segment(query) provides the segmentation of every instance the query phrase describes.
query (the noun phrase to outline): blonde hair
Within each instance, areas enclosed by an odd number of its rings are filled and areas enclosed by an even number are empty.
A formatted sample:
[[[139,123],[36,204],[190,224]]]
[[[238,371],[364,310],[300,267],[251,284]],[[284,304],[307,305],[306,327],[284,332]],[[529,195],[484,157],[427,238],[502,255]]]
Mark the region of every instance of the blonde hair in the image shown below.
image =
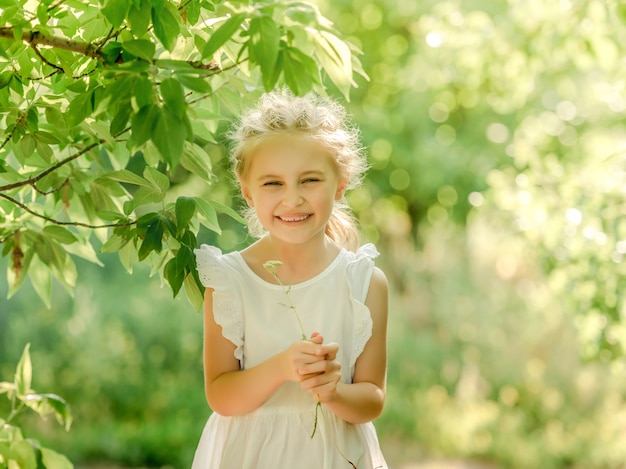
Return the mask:
[[[310,93],[300,98],[285,90],[263,93],[256,107],[244,113],[235,127],[228,133],[233,145],[231,151],[231,162],[238,179],[245,179],[250,157],[258,145],[266,139],[280,135],[297,134],[322,144],[335,159],[340,177],[346,183],[345,190],[357,187],[361,182],[367,166],[363,150],[359,143],[359,132],[348,120],[346,111],[338,102]],[[359,246],[359,237],[356,222],[347,204],[343,200],[336,202],[326,229],[326,234],[339,245],[354,250]],[[248,208],[244,213],[250,234],[256,237],[262,236],[264,231],[253,209]]]

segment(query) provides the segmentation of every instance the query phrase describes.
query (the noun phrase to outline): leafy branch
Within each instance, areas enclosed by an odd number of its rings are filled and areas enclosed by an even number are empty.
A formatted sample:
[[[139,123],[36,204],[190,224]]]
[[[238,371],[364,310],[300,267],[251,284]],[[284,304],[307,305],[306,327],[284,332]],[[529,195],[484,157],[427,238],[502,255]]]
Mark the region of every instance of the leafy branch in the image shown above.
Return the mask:
[[[202,287],[195,272],[193,251],[200,226],[221,235],[220,215],[244,223],[231,206],[225,181],[219,181],[213,167],[224,151],[219,137],[229,121],[262,91],[285,86],[300,95],[316,90],[323,93],[323,71],[346,97],[353,81],[353,73],[363,74],[353,46],[343,41],[315,5],[300,1],[209,2],[190,0],[73,2],[64,0],[38,1],[17,0],[0,14],[0,109],[0,241],[3,257],[12,253],[14,259],[9,271],[15,291],[30,271],[54,275],[70,289],[75,269],[71,256],[86,254],[88,260],[98,261],[90,234],[81,229],[113,228],[103,237],[99,252],[117,252],[124,267],[131,273],[134,262],[146,262],[170,284],[174,297],[183,286],[191,304],[199,310],[202,303]],[[50,291],[40,287],[37,293],[48,305]],[[49,211],[62,203],[62,215]],[[65,246],[81,240],[80,248]],[[30,265],[34,255],[43,262]]]
[[[13,382],[0,382],[0,394],[6,393],[7,397],[10,402],[10,410],[6,419],[0,418],[0,427],[2,431],[0,435],[0,467],[10,467],[31,468],[40,467],[50,469],[72,469],[73,465],[65,456],[43,446],[38,442],[30,438],[25,438],[23,431],[16,422],[18,416],[28,409],[33,411],[43,418],[51,414],[55,416],[58,423],[64,426],[65,430],[69,431],[72,421],[70,409],[66,401],[58,395],[49,393],[41,394],[37,393],[31,389],[32,371],[32,365],[29,350],[31,344],[26,344],[17,366]]]
[[[95,142],[88,145],[84,148],[62,160],[59,161],[37,175],[24,180],[9,184],[0,186],[0,192],[7,191],[28,185],[33,186],[34,184],[55,171],[78,158],[101,144],[105,143],[105,139]]]
[[[69,39],[45,33],[35,30],[26,30],[21,32],[21,40],[29,45],[40,59],[47,65],[55,69],[55,73],[64,73],[64,68],[52,63],[42,55],[37,46],[43,46],[60,49],[80,54],[106,64],[107,60],[103,52],[103,45],[118,34],[119,30],[116,31],[112,29],[109,34],[98,43],[88,43]],[[215,61],[204,62],[196,60],[189,60],[184,62],[195,69],[200,70],[207,70],[215,73],[224,71],[220,65]],[[15,29],[11,27],[0,27],[0,38],[9,38],[13,39],[15,34]],[[115,63],[124,63],[123,57],[118,56]],[[152,65],[156,64],[157,58],[150,61]]]
[[[65,50],[78,53],[94,59],[102,59],[101,49],[93,44],[69,39],[47,34],[34,30],[27,30],[21,32],[21,40],[26,43],[32,46],[41,45]],[[9,27],[0,27],[0,38],[6,38],[15,39],[15,28]]]
[[[118,223],[95,225],[74,221],[60,221],[42,214],[38,213],[16,199],[0,192],[0,198],[3,198],[24,210],[34,216],[56,225],[63,226],[71,226],[82,227],[92,229],[126,227],[134,225],[138,222],[136,221],[131,221],[122,223]]]

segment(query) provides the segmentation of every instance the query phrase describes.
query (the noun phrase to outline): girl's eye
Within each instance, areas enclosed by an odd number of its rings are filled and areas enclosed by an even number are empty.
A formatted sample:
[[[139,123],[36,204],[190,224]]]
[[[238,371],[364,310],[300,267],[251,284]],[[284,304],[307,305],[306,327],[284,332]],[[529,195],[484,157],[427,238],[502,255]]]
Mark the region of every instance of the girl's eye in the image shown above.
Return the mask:
[[[304,183],[318,182],[321,180],[317,178],[307,178],[302,181]]]
[[[278,186],[282,184],[278,181],[269,181],[262,184],[265,186]]]

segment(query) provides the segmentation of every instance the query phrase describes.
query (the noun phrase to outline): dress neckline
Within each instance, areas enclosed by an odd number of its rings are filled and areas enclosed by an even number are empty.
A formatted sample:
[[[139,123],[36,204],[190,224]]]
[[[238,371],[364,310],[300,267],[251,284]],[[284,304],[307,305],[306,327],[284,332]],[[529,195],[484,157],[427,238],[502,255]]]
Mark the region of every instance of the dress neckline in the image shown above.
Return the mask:
[[[330,273],[344,256],[346,252],[345,248],[341,248],[337,255],[335,257],[321,272],[310,278],[301,282],[295,284],[285,285],[291,289],[296,289],[305,287],[321,279]],[[232,252],[235,259],[249,276],[256,282],[264,286],[275,289],[283,289],[281,285],[269,282],[262,278],[252,270],[252,269],[247,263],[239,251]]]

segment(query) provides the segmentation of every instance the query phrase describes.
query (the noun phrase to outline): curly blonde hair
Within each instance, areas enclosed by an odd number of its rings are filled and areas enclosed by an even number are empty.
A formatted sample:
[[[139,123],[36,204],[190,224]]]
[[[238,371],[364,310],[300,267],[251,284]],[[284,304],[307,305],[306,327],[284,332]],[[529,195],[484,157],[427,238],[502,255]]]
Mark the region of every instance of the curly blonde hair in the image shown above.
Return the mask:
[[[245,179],[250,157],[258,145],[267,139],[278,135],[299,134],[324,146],[335,159],[340,178],[346,182],[346,190],[357,187],[361,182],[367,168],[367,164],[363,149],[359,144],[359,130],[350,123],[345,108],[333,100],[311,93],[300,98],[285,90],[263,93],[256,107],[246,111],[228,135],[233,144],[231,151],[231,163],[238,180]],[[326,229],[326,234],[337,243],[349,249],[355,250],[359,244],[357,225],[344,199],[335,203],[332,214]],[[258,238],[264,234],[264,229],[259,222],[254,209],[247,208],[244,213],[250,234]]]

